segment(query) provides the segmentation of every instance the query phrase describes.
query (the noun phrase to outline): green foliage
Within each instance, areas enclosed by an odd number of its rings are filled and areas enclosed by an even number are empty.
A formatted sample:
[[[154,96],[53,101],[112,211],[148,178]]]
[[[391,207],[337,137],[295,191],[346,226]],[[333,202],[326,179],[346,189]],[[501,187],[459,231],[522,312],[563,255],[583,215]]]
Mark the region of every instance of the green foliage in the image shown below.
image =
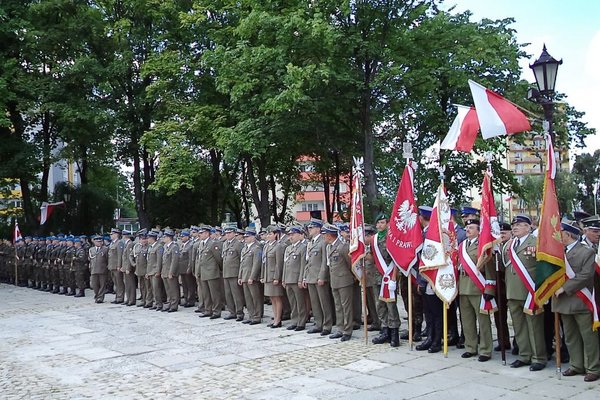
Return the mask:
[[[596,150],[593,154],[586,153],[578,155],[575,159],[572,171],[572,177],[577,186],[577,192],[575,198],[580,208],[589,213],[593,213],[597,211],[598,191],[600,187],[600,150]]]

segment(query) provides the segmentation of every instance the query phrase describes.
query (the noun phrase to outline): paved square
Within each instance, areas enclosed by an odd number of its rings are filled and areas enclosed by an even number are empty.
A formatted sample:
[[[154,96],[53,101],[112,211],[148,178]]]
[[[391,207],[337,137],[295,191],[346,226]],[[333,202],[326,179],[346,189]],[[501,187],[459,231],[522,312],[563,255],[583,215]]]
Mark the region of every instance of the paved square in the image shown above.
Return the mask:
[[[585,383],[582,376],[556,379],[554,363],[550,362],[545,370],[535,373],[523,369],[512,369],[501,364],[499,352],[487,363],[460,359],[461,351],[451,347],[449,356],[410,351],[406,343],[394,350],[387,345],[366,345],[362,331],[355,331],[353,339],[346,343],[300,332],[266,328],[266,324],[251,326],[232,321],[199,319],[191,307],[175,313],[160,313],[136,307],[94,303],[91,296],[79,299],[0,284],[0,399],[74,399],[95,398],[118,399],[364,399],[529,399],[597,399],[600,393],[599,382]]]

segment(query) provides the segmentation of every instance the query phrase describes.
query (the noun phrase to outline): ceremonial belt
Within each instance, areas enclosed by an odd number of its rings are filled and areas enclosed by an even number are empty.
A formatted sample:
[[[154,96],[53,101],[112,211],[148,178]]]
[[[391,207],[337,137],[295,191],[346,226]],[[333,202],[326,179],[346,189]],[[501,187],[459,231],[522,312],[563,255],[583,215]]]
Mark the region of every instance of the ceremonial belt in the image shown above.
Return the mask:
[[[576,292],[576,295],[581,299],[588,309],[592,314],[593,319],[592,330],[595,331],[600,327],[600,319],[599,321],[597,306],[595,302],[595,293],[593,288],[591,292],[587,287],[585,287]],[[575,274],[566,256],[565,257],[565,263],[567,280],[575,277]]]
[[[396,288],[395,273],[395,265],[393,259],[388,265],[386,262],[379,248],[378,242],[376,237],[373,237],[373,244],[375,264],[379,271],[383,276],[379,295],[379,299],[386,302],[392,302],[396,301],[396,296],[395,292]]]
[[[492,280],[486,281],[482,274],[478,269],[476,265],[468,254],[466,247],[466,240],[460,243],[459,260],[463,268],[471,279],[482,293],[480,304],[480,313],[485,314],[489,314],[497,311],[497,305],[495,299],[485,300],[483,295],[486,288],[495,288],[496,282]]]
[[[513,246],[514,241],[511,241],[509,247],[509,254],[512,266],[516,271],[527,290],[528,294],[523,311],[528,314],[532,315],[544,311],[538,309],[535,303],[535,284],[526,268],[520,259],[517,255]]]

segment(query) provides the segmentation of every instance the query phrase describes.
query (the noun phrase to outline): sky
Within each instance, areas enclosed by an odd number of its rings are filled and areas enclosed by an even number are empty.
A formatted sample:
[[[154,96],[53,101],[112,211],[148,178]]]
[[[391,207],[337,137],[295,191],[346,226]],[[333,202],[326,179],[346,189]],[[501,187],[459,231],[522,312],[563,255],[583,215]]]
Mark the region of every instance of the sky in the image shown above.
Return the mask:
[[[442,7],[446,10],[455,5],[455,13],[469,10],[473,13],[471,20],[476,21],[486,18],[493,19],[514,18],[516,22],[510,26],[516,30],[516,36],[519,43],[531,43],[524,49],[532,58],[521,60],[522,78],[533,83],[535,79],[528,65],[534,62],[540,54],[545,43],[547,50],[555,59],[563,59],[563,64],[559,67],[556,85],[556,90],[567,95],[567,102],[586,115],[582,119],[588,126],[597,130],[596,136],[586,138],[587,147],[578,152],[592,152],[600,148],[600,108],[597,101],[600,96],[600,1],[592,0],[445,0]]]

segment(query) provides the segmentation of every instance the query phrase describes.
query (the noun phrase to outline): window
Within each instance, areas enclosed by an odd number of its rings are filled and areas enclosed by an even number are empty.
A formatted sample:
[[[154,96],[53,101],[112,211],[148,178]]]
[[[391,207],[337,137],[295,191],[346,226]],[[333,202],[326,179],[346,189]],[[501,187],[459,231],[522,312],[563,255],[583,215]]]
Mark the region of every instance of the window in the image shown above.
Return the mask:
[[[523,159],[523,155],[522,152],[516,152],[515,157],[517,160],[521,160]]]
[[[302,206],[302,211],[318,211],[320,208],[320,204],[318,203],[303,203]]]
[[[516,173],[523,173],[524,169],[524,164],[516,164]]]
[[[314,165],[313,165],[309,163],[303,163],[299,165],[299,168],[301,172],[314,172]]]

